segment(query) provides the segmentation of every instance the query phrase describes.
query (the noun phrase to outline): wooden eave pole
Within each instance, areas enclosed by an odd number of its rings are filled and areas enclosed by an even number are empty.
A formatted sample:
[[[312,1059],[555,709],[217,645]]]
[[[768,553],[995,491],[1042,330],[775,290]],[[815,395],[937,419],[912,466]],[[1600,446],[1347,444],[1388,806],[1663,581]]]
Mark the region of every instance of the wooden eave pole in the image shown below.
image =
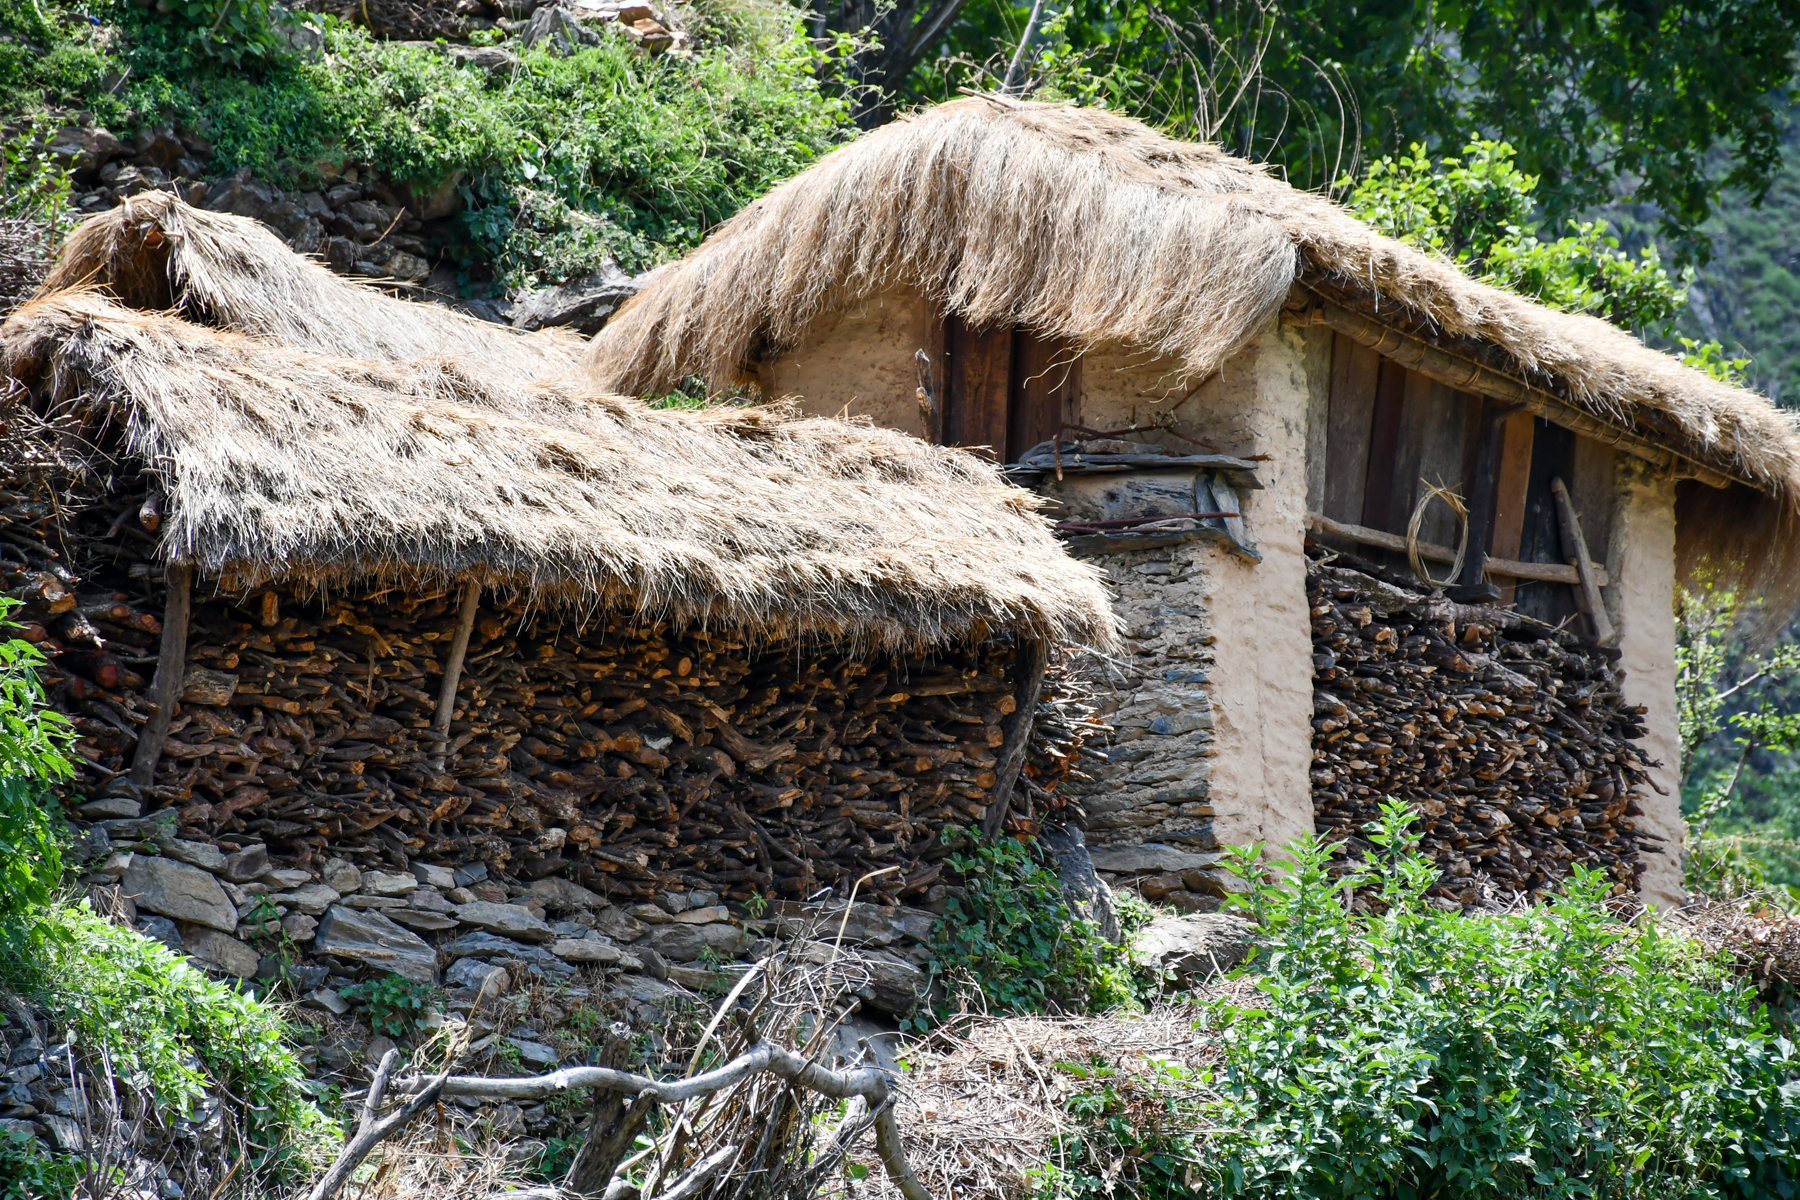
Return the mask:
[[[1003,721],[1003,740],[996,768],[996,783],[990,793],[988,810],[983,823],[983,833],[989,839],[996,837],[1002,829],[1009,808],[1013,789],[1022,768],[1033,725],[1036,707],[1042,691],[1048,664],[1048,644],[1042,640],[1022,640],[1019,650],[1015,688],[1015,710]]]

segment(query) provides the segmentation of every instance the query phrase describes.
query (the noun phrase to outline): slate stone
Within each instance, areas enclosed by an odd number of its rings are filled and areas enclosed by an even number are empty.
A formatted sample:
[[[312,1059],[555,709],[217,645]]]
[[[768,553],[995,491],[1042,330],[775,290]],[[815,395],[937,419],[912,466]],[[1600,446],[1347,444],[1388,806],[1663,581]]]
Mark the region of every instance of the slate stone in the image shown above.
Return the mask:
[[[549,1069],[554,1069],[558,1061],[558,1054],[551,1046],[524,1038],[510,1037],[505,1039],[518,1049],[521,1062],[528,1065]]]
[[[872,1007],[898,1017],[909,1016],[926,993],[930,979],[923,969],[888,951],[876,951],[863,956],[862,960],[871,972],[871,981],[863,996]]]
[[[560,977],[572,974],[574,969],[543,946],[526,945],[485,932],[473,932],[459,937],[445,949],[452,959],[477,958],[486,960],[499,959]]]
[[[445,986],[453,988],[469,988],[479,992],[485,987],[487,997],[503,995],[510,987],[511,981],[508,972],[502,967],[484,962],[475,958],[464,958],[454,963],[445,973]]]
[[[441,890],[448,890],[456,886],[452,869],[439,865],[414,862],[411,866],[412,871],[418,882],[422,885]]]
[[[124,892],[142,910],[227,932],[234,930],[237,924],[237,910],[212,874],[195,867],[163,857],[135,856],[123,877]]]
[[[551,943],[549,949],[551,953],[567,961],[581,963],[617,964],[624,954],[609,941],[596,938],[562,938]]]
[[[140,915],[138,923],[141,932],[171,949],[179,952],[183,949],[181,933],[175,922],[168,918],[151,914]]]
[[[729,920],[730,916],[728,910],[721,906],[711,906],[690,909],[674,914],[673,919],[675,923],[694,924],[707,924]]]
[[[225,878],[237,883],[249,882],[256,879],[268,871],[270,863],[267,847],[259,844],[245,847],[226,856],[220,872]]]
[[[280,890],[293,889],[304,885],[314,880],[311,872],[296,868],[278,868],[266,871],[259,877],[260,881]]]
[[[546,909],[554,911],[600,911],[609,907],[609,902],[598,894],[566,878],[555,877],[538,880],[532,883],[526,894],[528,898],[541,903]]]
[[[1127,874],[1153,872],[1178,872],[1211,868],[1221,861],[1221,854],[1199,854],[1162,843],[1145,843],[1134,846],[1110,846],[1090,847],[1088,851],[1094,869],[1114,874]]]
[[[398,925],[379,912],[355,910],[340,904],[327,909],[315,935],[314,951],[358,962],[378,970],[392,972],[421,983],[436,983],[437,952],[416,935]]]
[[[287,905],[306,915],[318,917],[330,906],[341,899],[341,894],[336,890],[322,883],[310,883],[290,891],[276,893],[270,897],[276,903]]]
[[[166,857],[216,874],[222,869],[226,856],[217,846],[207,843],[172,839],[162,845],[161,854]]]
[[[452,875],[457,887],[468,887],[473,884],[485,881],[488,877],[488,870],[486,862],[476,862],[453,868]]]
[[[1164,973],[1183,980],[1210,975],[1215,970],[1228,970],[1244,960],[1253,945],[1253,927],[1244,917],[1222,913],[1208,913],[1156,919],[1133,939],[1134,947],[1141,960]]]
[[[456,915],[461,922],[504,936],[532,942],[547,942],[554,939],[554,933],[545,921],[523,906],[482,901],[457,906]]]
[[[383,910],[391,919],[402,925],[418,931],[437,932],[457,927],[459,923],[454,917],[435,912],[402,907]]]
[[[420,882],[415,875],[372,871],[363,873],[362,880],[362,890],[373,895],[384,896],[404,896],[415,890]]]
[[[322,870],[322,882],[338,891],[341,895],[348,895],[359,891],[362,886],[362,872],[353,864],[341,858],[327,859]]]
[[[182,929],[183,948],[191,958],[238,978],[255,978],[262,957],[253,948],[231,935],[197,925],[189,925]]]
[[[127,797],[110,797],[89,801],[79,806],[79,814],[86,820],[115,819],[131,819],[141,816],[142,806],[138,801]]]
[[[1092,923],[1110,942],[1119,943],[1123,936],[1109,887],[1099,878],[1080,829],[1063,825],[1048,825],[1041,831],[1040,840],[1056,859],[1059,880],[1064,897],[1072,910]]]
[[[699,927],[672,924],[652,929],[649,941],[652,948],[665,959],[673,963],[686,963],[698,960],[708,944]]]
[[[535,330],[551,326],[567,327],[587,336],[597,333],[614,312],[640,289],[642,278],[629,276],[609,261],[598,270],[556,287],[534,291],[516,302],[512,315],[513,324],[520,329]],[[553,31],[547,28],[539,37],[550,36]],[[533,44],[528,31],[524,45]]]

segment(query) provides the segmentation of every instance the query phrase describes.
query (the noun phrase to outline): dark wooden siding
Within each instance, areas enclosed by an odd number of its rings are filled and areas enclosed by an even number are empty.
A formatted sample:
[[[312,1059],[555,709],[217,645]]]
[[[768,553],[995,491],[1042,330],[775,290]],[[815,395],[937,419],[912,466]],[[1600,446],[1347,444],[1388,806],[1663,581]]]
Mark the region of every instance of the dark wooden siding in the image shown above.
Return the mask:
[[[1467,490],[1474,476],[1484,414],[1495,402],[1455,391],[1339,335],[1334,340],[1328,403],[1323,515],[1336,521],[1363,525],[1402,536],[1427,483],[1453,488],[1474,504]],[[1486,552],[1499,558],[1565,563],[1550,480],[1561,477],[1569,489],[1593,558],[1604,561],[1610,528],[1614,449],[1522,412],[1499,425],[1492,534]],[[1515,595],[1508,579],[1497,579],[1524,611],[1555,621],[1575,612],[1572,589],[1565,585],[1520,584]],[[1421,523],[1422,540],[1453,547],[1461,528],[1446,505],[1430,504]],[[1405,555],[1384,555],[1368,547],[1345,544],[1344,548],[1406,570]],[[1448,564],[1431,564],[1441,578]]]

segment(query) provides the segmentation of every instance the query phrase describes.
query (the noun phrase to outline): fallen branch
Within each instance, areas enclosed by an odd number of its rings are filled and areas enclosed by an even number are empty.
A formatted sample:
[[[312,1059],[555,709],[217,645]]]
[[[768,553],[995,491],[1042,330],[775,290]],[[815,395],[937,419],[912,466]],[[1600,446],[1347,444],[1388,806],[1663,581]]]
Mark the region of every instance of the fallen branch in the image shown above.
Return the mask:
[[[378,1118],[378,1112],[394,1065],[398,1058],[398,1049],[389,1049],[382,1058],[365,1099],[357,1131],[349,1144],[309,1195],[308,1200],[328,1200],[340,1190],[354,1171],[382,1140],[404,1128],[421,1111],[437,1101],[449,1077],[448,1071],[432,1078],[412,1081],[419,1085],[404,1091],[416,1092],[409,1101],[385,1117]]]
[[[493,1078],[481,1076],[409,1077],[393,1081],[394,1091],[404,1094],[423,1089],[435,1089],[434,1096],[540,1100],[581,1088],[600,1088],[669,1105],[721,1091],[764,1071],[792,1084],[835,1099],[861,1098],[874,1114],[875,1148],[888,1174],[908,1200],[932,1200],[931,1194],[908,1166],[890,1102],[889,1082],[883,1070],[867,1067],[835,1072],[794,1051],[762,1042],[725,1065],[705,1073],[680,1080],[661,1080],[607,1067],[572,1067],[529,1078]],[[309,1200],[324,1200],[329,1193],[315,1192]]]

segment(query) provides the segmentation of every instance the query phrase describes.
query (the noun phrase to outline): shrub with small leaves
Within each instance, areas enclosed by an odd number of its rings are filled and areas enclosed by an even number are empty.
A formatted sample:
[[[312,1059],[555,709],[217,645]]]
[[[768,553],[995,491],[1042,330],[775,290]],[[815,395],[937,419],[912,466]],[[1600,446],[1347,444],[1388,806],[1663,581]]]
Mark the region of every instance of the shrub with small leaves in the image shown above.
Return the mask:
[[[414,1032],[435,995],[433,988],[396,974],[390,974],[380,979],[368,981],[343,988],[340,993],[343,998],[364,1007],[372,1031],[396,1039],[407,1037]]]

